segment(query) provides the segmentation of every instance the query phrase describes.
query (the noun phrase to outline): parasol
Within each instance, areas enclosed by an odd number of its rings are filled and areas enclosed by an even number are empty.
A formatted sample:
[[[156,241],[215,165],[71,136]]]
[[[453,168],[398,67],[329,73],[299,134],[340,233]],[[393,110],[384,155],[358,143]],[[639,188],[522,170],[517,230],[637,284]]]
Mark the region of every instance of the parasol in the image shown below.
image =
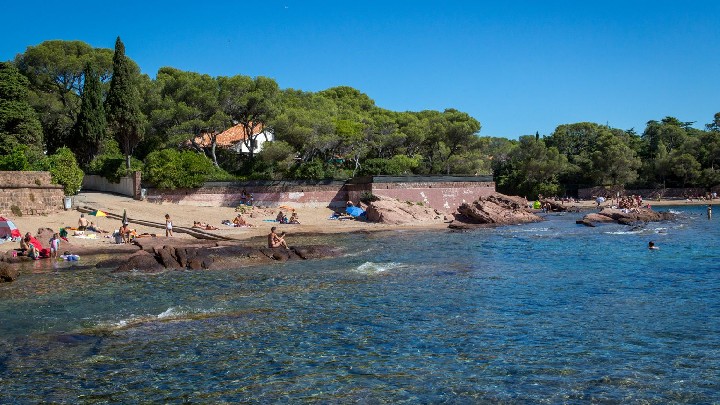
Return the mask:
[[[107,217],[107,213],[103,212],[105,211],[97,210],[95,210],[88,214],[96,217]],[[98,229],[99,227],[99,221],[98,223]]]

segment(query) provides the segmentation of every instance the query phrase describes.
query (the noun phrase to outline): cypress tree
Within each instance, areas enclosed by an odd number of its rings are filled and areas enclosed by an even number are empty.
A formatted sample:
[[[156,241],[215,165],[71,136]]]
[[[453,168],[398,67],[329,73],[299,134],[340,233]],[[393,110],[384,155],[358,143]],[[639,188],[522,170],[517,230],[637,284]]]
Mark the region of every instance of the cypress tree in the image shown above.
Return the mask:
[[[87,63],[84,72],[84,81],[82,93],[81,107],[74,130],[75,136],[73,141],[75,154],[79,162],[83,167],[87,166],[98,153],[101,145],[105,137],[106,123],[105,112],[102,101],[102,91],[99,77],[90,64],[91,63]]]
[[[136,81],[125,53],[125,48],[119,36],[116,41],[113,59],[113,74],[106,102],[107,120],[108,125],[126,158],[126,168],[130,170],[130,157],[135,147],[143,138],[142,116],[139,106],[139,93]]]

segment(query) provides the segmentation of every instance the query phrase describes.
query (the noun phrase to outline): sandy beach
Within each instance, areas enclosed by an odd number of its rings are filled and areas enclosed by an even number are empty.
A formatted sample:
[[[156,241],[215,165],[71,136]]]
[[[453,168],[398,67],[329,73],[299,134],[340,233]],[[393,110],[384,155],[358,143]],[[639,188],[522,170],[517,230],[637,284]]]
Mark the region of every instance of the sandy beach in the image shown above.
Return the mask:
[[[81,213],[77,208],[84,208],[103,211],[121,216],[125,209],[131,226],[139,234],[154,234],[164,237],[164,215],[169,214],[175,228],[174,238],[194,238],[182,230],[185,228],[192,228],[194,220],[207,223],[218,228],[208,232],[238,240],[245,240],[266,236],[271,226],[277,226],[279,230],[287,232],[291,241],[293,235],[310,234],[320,234],[362,231],[378,231],[402,229],[443,229],[447,224],[391,225],[351,220],[329,220],[333,212],[330,208],[304,207],[293,207],[291,203],[284,207],[295,208],[301,224],[280,224],[273,222],[279,210],[289,212],[287,208],[248,207],[247,212],[243,217],[254,227],[232,227],[221,224],[223,220],[232,220],[237,214],[235,207],[220,207],[181,205],[170,203],[157,203],[134,200],[130,197],[91,192],[87,192],[74,196],[73,209],[61,211],[45,216],[33,216],[11,217],[22,233],[31,232],[34,236],[40,228],[49,228],[58,230],[62,227],[76,227]],[[96,234],[97,238],[88,239],[71,236],[73,245],[88,248],[114,246],[114,240],[108,236],[121,225],[119,220],[106,217],[94,217],[86,214],[87,218],[95,223],[100,229],[107,230],[109,234]],[[707,205],[709,201],[695,200],[662,200],[658,201],[645,201],[653,207],[662,207],[676,205]],[[566,203],[567,206],[587,210],[595,209],[596,205],[593,200]],[[0,247],[4,251],[15,248],[15,243],[9,243]],[[158,226],[149,226],[147,222],[155,222]],[[447,213],[448,221],[453,218]]]

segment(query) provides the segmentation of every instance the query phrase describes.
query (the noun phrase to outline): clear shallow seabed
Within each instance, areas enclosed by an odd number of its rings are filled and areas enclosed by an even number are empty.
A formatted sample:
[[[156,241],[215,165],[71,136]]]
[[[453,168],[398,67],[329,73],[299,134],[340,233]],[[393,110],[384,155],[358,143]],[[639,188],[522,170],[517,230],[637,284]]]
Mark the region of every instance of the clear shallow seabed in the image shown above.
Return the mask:
[[[679,220],[634,228],[612,224],[589,229],[574,223],[582,214],[551,214],[542,223],[458,233],[402,231],[294,239],[292,243],[338,243],[351,254],[337,259],[290,263],[228,271],[170,272],[158,275],[112,274],[105,270],[58,270],[26,273],[14,283],[0,284],[0,403],[73,402],[93,403],[114,402],[264,402],[374,403],[589,402],[711,403],[720,401],[720,216],[708,221],[704,207],[678,207]],[[661,250],[647,250],[649,240],[654,240]]]

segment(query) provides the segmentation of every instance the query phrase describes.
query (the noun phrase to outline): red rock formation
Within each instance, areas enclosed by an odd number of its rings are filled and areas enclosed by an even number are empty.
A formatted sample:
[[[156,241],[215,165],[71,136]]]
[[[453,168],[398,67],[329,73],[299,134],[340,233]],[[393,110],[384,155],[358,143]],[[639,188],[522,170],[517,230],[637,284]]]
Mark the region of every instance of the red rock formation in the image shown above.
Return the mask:
[[[441,223],[445,222],[445,215],[438,211],[430,207],[411,202],[406,202],[380,196],[377,200],[370,203],[366,210],[368,220],[372,222],[378,222],[386,224],[400,225],[405,224],[424,224]]]
[[[527,201],[523,198],[496,193],[486,197],[481,197],[471,203],[464,203],[459,207],[455,216],[455,220],[450,225],[451,228],[460,229],[470,228],[483,225],[505,225],[536,222],[542,221],[542,218],[533,213],[531,209],[527,206]]]

